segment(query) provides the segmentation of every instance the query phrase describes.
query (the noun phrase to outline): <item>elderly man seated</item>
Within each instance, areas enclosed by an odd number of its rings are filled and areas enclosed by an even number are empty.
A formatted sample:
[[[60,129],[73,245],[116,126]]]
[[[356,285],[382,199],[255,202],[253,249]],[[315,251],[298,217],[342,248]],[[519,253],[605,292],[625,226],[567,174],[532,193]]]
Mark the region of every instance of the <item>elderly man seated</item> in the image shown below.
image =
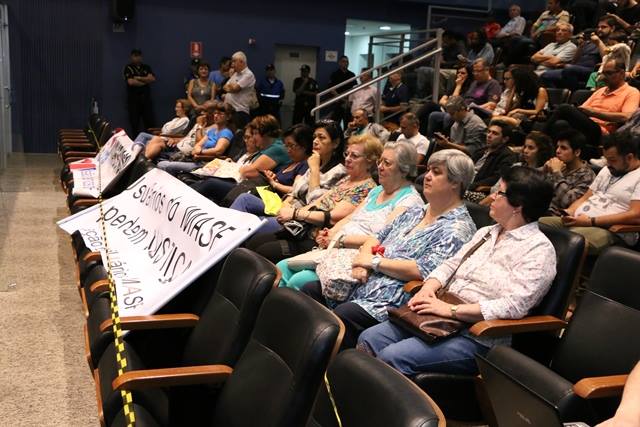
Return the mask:
[[[352,119],[348,124],[348,126],[344,133],[344,136],[347,141],[352,136],[357,135],[370,134],[376,137],[384,144],[389,138],[390,133],[382,126],[376,123],[371,122],[366,110],[361,108],[353,110],[352,115],[353,115]]]
[[[531,62],[537,65],[535,71],[538,76],[542,75],[545,71],[562,68],[574,58],[577,48],[575,44],[570,41],[573,33],[573,25],[566,23],[560,22],[556,24],[555,37],[555,42],[550,43],[534,54],[531,58]]]

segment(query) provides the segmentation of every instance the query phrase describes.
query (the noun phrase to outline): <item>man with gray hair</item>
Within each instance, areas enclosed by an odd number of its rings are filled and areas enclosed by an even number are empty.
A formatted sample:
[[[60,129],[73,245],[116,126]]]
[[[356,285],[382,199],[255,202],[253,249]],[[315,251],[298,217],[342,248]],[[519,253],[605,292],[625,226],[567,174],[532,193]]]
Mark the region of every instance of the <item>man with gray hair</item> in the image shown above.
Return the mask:
[[[360,108],[360,109],[353,110],[353,116],[344,133],[345,139],[349,139],[350,137],[355,135],[370,134],[376,137],[384,144],[389,139],[390,133],[381,125],[376,123],[372,123],[369,121],[369,117],[365,109]]]
[[[255,77],[251,70],[248,68],[246,55],[243,52],[239,51],[232,55],[231,67],[234,71],[228,81],[223,88],[226,93],[224,96],[224,102],[229,105],[234,109],[233,120],[236,129],[241,129],[250,121],[250,110],[252,106],[257,100],[254,88],[256,81]]]
[[[573,33],[573,25],[563,22],[558,22],[555,27],[555,42],[549,44],[534,54],[531,58],[531,62],[537,65],[535,72],[538,75],[542,75],[545,71],[554,69],[563,68],[566,64],[571,62],[577,50],[577,46],[570,41]]]
[[[461,96],[451,96],[445,105],[445,109],[454,121],[449,138],[440,133],[435,133],[434,135],[436,142],[440,147],[457,149],[467,153],[470,157],[475,158],[476,153],[483,149],[485,144],[487,127],[482,119],[469,110],[465,101]]]

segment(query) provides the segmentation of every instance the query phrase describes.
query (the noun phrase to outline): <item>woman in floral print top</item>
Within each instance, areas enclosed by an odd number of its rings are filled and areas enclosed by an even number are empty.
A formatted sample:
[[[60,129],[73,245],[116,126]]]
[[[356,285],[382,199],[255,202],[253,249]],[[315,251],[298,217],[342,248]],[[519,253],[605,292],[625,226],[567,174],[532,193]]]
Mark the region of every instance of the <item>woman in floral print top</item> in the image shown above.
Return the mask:
[[[295,237],[285,230],[274,233],[257,233],[245,243],[246,247],[260,254],[275,263],[283,259],[311,250],[315,245],[314,237],[318,229],[334,224],[351,213],[376,185],[371,175],[383,150],[382,142],[369,134],[350,137],[344,154],[347,176],[342,179],[330,190],[313,202],[299,209],[284,205],[276,216],[281,225],[293,220],[303,224],[309,224],[313,227],[310,232],[302,236]]]
[[[474,172],[472,159],[457,149],[440,150],[430,157],[424,182],[423,193],[429,204],[408,209],[374,237],[370,238],[363,244],[353,262],[352,276],[360,281],[345,302],[337,303],[324,297],[322,291],[323,283],[313,282],[304,286],[301,290],[332,309],[343,321],[346,327],[343,348],[353,347],[361,331],[387,319],[387,308],[396,307],[406,302],[410,296],[403,291],[404,283],[411,280],[423,280],[444,261],[455,254],[460,247],[472,237],[476,230],[475,226],[462,200],[462,195],[473,178]],[[377,245],[385,247],[383,256],[372,254],[372,248]]]

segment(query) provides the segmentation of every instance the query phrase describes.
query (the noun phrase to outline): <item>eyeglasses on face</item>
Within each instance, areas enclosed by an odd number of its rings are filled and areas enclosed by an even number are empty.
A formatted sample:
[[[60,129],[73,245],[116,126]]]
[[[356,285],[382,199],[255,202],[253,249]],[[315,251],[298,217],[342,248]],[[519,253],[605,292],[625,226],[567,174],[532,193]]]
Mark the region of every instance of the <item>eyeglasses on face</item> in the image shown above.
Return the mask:
[[[343,155],[345,159],[350,158],[354,159],[352,160],[357,160],[363,157],[364,157],[364,155],[350,151],[345,151],[343,154]]]

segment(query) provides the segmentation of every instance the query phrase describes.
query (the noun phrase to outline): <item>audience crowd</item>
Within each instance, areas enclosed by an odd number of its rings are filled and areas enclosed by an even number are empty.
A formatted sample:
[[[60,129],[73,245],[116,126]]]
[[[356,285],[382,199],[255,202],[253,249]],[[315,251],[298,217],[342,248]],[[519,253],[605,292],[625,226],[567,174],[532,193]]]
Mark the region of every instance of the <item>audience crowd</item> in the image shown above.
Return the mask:
[[[409,375],[428,370],[450,373],[476,373],[473,356],[504,340],[474,338],[466,331],[437,345],[430,345],[389,323],[386,310],[407,303],[412,311],[468,321],[521,318],[542,299],[554,278],[556,255],[552,245],[538,227],[538,221],[584,235],[592,255],[613,244],[635,246],[639,235],[609,231],[613,225],[640,225],[640,119],[639,64],[634,57],[640,8],[634,0],[619,1],[614,9],[565,9],[561,0],[549,0],[546,8],[529,28],[518,4],[509,7],[509,21],[469,32],[464,42],[448,31],[444,36],[439,99],[423,99],[430,91],[435,68],[426,63],[409,73],[392,72],[381,94],[369,85],[334,105],[325,119],[315,122],[309,113],[320,88],[305,64],[293,84],[295,103],[293,126],[282,133],[279,113],[285,89],[273,65],[266,66],[266,76],[256,79],[242,51],[221,59],[218,71],[201,61],[183,99],[177,100],[175,125],[191,118],[190,127],[139,137],[147,157],[217,203],[267,218],[266,226],[244,244],[277,264],[283,273],[281,286],[295,287],[333,310],[347,325],[343,348],[357,346]],[[191,174],[217,157],[237,165],[238,175],[233,178]],[[344,55],[326,87],[344,83],[331,94],[340,94],[358,85]],[[467,209],[468,201],[490,206],[489,214],[496,224],[477,229]],[[317,246],[324,253],[314,266],[296,270],[289,262],[293,257],[312,251]],[[255,189],[265,185],[283,199],[280,207],[267,206]],[[454,306],[437,298],[444,287],[465,301]],[[403,283],[413,280],[425,281],[420,291],[412,296],[403,290]],[[405,81],[411,73],[417,81],[416,94]],[[372,75],[364,68],[359,83],[371,82]],[[422,100],[416,108],[408,106],[412,95]],[[377,107],[384,118],[379,124],[373,118]]]

